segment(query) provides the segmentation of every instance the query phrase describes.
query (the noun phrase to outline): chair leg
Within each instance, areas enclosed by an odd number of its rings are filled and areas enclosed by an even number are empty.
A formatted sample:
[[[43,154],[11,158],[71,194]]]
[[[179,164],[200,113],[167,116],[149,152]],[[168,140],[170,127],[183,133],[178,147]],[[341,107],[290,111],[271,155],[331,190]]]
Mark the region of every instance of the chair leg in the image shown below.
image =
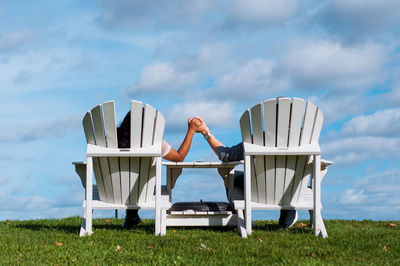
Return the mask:
[[[82,220],[80,231],[79,236],[81,237],[86,235],[86,211],[84,211],[84,216]]]
[[[161,236],[165,236],[166,234],[166,209],[161,209],[161,228],[160,230]]]
[[[311,227],[314,228],[313,219],[313,210],[309,210],[310,222]]]
[[[328,237],[326,229],[321,215],[320,211],[317,211],[317,215],[316,220],[317,223],[315,233],[316,231],[316,236],[320,236],[320,237],[324,238]]]
[[[161,209],[156,209],[155,225],[155,236],[160,235],[161,225],[161,221],[160,217],[161,213]]]
[[[244,213],[243,209],[238,209],[237,212],[237,227],[238,231],[240,234],[242,238],[247,238],[247,234],[246,230],[244,217]]]
[[[252,224],[251,209],[247,209],[249,210],[246,210],[245,217],[245,223],[246,231],[247,235],[251,235],[252,233]]]

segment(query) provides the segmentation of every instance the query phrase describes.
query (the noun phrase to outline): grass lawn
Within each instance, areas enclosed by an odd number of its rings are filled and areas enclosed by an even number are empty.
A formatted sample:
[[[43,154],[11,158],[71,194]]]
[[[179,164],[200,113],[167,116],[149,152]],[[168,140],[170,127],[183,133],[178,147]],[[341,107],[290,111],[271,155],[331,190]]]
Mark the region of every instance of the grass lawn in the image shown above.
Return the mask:
[[[122,219],[94,219],[94,234],[89,237],[78,237],[81,220],[78,216],[57,220],[0,221],[0,264],[157,264],[179,264],[183,265],[214,264],[222,265],[267,264],[351,264],[400,265],[400,221],[362,221],[326,220],[325,223],[329,237],[324,239],[314,237],[310,227],[302,227],[300,223],[309,223],[301,220],[291,229],[279,229],[276,221],[255,221],[257,226],[249,238],[243,239],[239,236],[235,228],[168,228],[166,237],[154,237],[154,220],[146,220],[132,230],[121,230]]]

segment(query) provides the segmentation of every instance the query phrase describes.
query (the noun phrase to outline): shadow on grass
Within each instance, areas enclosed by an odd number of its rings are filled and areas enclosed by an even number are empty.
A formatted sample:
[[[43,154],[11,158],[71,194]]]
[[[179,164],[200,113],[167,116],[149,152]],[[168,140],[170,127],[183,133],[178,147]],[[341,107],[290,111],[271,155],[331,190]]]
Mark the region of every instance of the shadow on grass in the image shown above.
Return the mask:
[[[78,235],[80,231],[81,221],[77,222],[72,225],[64,223],[60,223],[54,224],[47,221],[40,222],[36,221],[35,222],[29,221],[22,221],[17,224],[16,223],[15,228],[31,230],[32,231],[57,231],[70,234],[74,234]],[[100,230],[125,231],[135,231],[144,232],[147,234],[154,234],[154,222],[150,221],[142,222],[141,224],[137,225],[130,229],[124,229],[121,227],[122,223],[121,221],[117,221],[111,220],[111,222],[105,222],[109,219],[93,219],[93,231]]]

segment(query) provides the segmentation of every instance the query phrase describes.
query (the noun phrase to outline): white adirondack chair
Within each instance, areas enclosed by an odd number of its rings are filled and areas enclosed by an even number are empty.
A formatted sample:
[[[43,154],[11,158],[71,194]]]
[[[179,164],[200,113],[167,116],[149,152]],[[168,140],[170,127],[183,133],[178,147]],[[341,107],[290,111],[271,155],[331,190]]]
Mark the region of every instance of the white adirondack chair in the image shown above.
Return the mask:
[[[333,163],[328,161],[321,161],[321,153],[318,141],[323,121],[322,112],[312,103],[299,98],[279,98],[267,100],[254,106],[249,110],[245,111],[241,118],[240,123],[245,155],[245,201],[234,201],[235,208],[238,212],[238,218],[245,218],[245,230],[241,230],[242,237],[252,234],[252,225],[251,220],[252,210],[271,210],[275,209],[292,210],[309,210],[312,222],[314,234],[317,236],[328,237],[321,215],[321,181],[327,170],[327,166]],[[308,186],[310,178],[312,178],[311,187]]]
[[[144,105],[138,101],[131,101],[131,125],[130,148],[118,149],[114,101],[109,101],[88,111],[83,119],[83,125],[87,142],[86,163],[75,163],[75,168],[81,179],[86,191],[86,199],[83,203],[84,217],[80,232],[80,236],[92,234],[92,210],[97,209],[155,209],[155,234],[160,235],[160,219],[161,207],[170,208],[169,196],[161,196],[161,147],[164,131],[165,120],[161,113],[149,105]],[[93,171],[96,179],[96,185],[93,185]]]

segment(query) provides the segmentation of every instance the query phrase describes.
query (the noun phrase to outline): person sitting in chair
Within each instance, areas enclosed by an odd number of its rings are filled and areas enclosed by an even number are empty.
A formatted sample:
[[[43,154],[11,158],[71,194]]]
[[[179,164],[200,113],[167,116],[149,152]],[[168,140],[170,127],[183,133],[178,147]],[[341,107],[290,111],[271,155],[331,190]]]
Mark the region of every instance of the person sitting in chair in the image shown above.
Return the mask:
[[[192,141],[194,135],[198,129],[198,127],[201,123],[192,118],[188,118],[188,129],[185,137],[181,145],[177,151],[169,145],[166,141],[163,140],[162,145],[162,157],[168,161],[177,162],[183,162],[190,148]],[[117,129],[118,147],[121,148],[130,148],[130,132],[131,116],[129,111]],[[128,209],[127,208],[126,213],[125,220],[122,226],[123,228],[127,229],[131,228],[135,225],[140,224],[141,220],[138,214],[138,210]]]
[[[205,122],[201,117],[195,116],[192,120],[197,126],[197,132],[202,133],[205,138],[212,149],[216,154],[220,160],[224,162],[228,162],[244,160],[244,147],[242,142],[231,147],[226,147],[213,135],[211,133]],[[298,218],[298,213],[294,210],[281,210],[280,212],[279,225],[284,228],[288,228],[295,224]],[[234,184],[235,187],[244,190],[244,176],[243,172],[239,172],[239,175],[235,175]]]

